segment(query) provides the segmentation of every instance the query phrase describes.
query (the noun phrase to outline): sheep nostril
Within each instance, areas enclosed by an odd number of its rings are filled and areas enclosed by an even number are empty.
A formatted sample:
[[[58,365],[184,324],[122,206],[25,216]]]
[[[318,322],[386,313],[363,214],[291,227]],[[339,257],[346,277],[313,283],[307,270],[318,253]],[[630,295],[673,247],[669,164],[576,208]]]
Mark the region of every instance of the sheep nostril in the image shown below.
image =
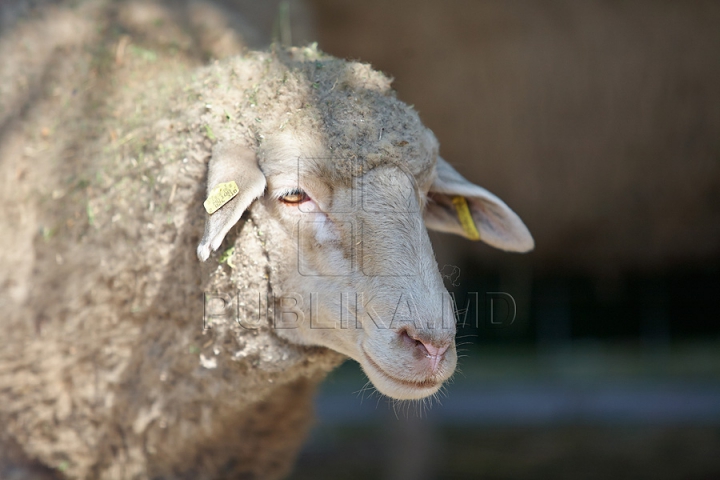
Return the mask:
[[[411,337],[407,330],[403,329],[400,333],[401,340],[409,347],[421,345],[423,343]]]
[[[412,335],[405,329],[399,333],[402,340],[408,347],[416,347],[424,357],[429,358],[433,360],[433,369],[437,368],[437,365],[451,345],[446,345],[436,346],[429,342],[422,341],[414,335]]]

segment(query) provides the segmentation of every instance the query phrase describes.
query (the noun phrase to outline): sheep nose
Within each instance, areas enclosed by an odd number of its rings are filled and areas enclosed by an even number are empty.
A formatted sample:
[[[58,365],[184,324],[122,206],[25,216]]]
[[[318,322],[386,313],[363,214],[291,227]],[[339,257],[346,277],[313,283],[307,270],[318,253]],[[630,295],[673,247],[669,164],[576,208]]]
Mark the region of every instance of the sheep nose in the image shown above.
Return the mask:
[[[442,339],[436,338],[429,338],[429,336],[409,329],[402,329],[399,333],[405,344],[415,348],[417,353],[423,357],[428,358],[430,362],[431,371],[436,372],[441,361],[444,357],[444,355],[453,343],[453,338],[446,338]]]

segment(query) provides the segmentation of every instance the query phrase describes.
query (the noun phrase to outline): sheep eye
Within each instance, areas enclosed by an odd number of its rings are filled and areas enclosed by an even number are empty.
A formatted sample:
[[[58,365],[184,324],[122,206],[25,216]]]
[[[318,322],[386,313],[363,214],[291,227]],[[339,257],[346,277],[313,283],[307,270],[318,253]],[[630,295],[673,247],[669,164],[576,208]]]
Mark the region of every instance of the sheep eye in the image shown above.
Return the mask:
[[[286,193],[279,198],[280,201],[286,204],[299,204],[309,200],[309,196],[301,189],[295,189],[287,193]]]

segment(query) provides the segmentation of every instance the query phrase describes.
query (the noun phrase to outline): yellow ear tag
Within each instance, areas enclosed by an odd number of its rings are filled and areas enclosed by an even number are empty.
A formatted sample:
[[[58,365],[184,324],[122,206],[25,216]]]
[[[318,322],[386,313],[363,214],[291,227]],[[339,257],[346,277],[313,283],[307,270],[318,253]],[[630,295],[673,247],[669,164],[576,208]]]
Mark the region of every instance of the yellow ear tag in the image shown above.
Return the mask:
[[[480,240],[480,234],[476,227],[469,208],[466,198],[462,196],[453,196],[452,202],[456,210],[459,220],[464,231],[468,238],[475,241]]]
[[[212,214],[222,207],[238,194],[239,189],[235,181],[231,181],[229,182],[221,183],[215,186],[209,193],[207,198],[203,204],[208,214]]]

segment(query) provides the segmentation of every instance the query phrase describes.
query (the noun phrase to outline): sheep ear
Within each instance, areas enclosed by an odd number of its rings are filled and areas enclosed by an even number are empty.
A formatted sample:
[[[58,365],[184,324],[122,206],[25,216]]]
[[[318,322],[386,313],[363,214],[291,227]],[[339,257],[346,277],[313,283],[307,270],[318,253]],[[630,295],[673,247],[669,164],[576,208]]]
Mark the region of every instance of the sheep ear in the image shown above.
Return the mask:
[[[525,252],[534,249],[534,241],[529,231],[520,218],[500,199],[485,189],[471,183],[464,178],[445,161],[438,156],[436,170],[437,176],[429,191],[427,206],[424,215],[425,224],[429,229],[458,234],[473,240],[481,240],[494,247],[508,251]]]
[[[255,154],[251,149],[233,142],[223,142],[215,145],[208,168],[207,197],[205,203],[206,211],[211,212],[206,219],[204,234],[197,249],[197,256],[202,261],[207,260],[211,252],[217,250],[228,232],[238,221],[244,212],[254,200],[263,194],[266,184],[265,176],[259,168]],[[226,200],[234,194],[231,199]]]

